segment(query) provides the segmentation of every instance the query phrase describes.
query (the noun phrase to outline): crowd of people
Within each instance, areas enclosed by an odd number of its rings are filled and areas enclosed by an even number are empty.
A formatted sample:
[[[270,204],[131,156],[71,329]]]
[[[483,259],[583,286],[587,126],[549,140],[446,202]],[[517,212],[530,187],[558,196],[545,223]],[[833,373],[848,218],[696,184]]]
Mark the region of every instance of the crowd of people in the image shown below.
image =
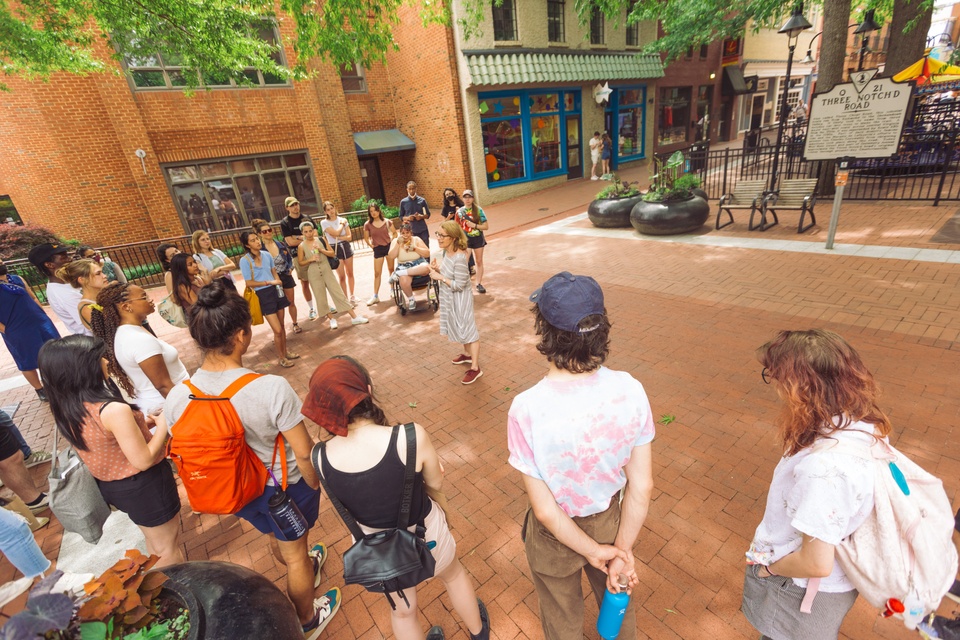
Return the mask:
[[[490,618],[460,560],[448,525],[443,466],[429,434],[420,424],[400,425],[384,415],[367,368],[349,355],[328,359],[314,371],[304,400],[283,376],[257,374],[245,365],[256,309],[271,328],[280,367],[290,367],[300,356],[286,347],[285,310],[289,308],[294,332],[298,333],[293,272],[310,295],[310,319],[320,306],[334,330],[340,313],[349,313],[355,326],[369,322],[356,312],[349,225],[327,201],[319,229],[291,197],[279,233],[261,219],[239,235],[245,253],[235,262],[214,248],[206,231],[193,234],[193,256],[167,244],[157,248],[169,295],[183,307],[188,331],[202,354],[201,366],[190,376],[173,346],[154,335],[146,319],[156,308],[147,291],[133,283],[109,280],[102,261],[82,254],[72,262],[63,247],[47,243],[31,250],[31,261],[50,278],[48,300],[74,335],[61,338],[27,287],[0,264],[0,329],[20,369],[52,410],[58,429],[86,463],[107,502],[130,516],[163,566],[184,561],[179,537],[181,504],[173,472],[163,459],[166,443],[189,419],[190,404],[204,397],[227,397],[242,422],[246,444],[270,473],[261,495],[234,512],[264,536],[287,571],[286,588],[307,639],[317,638],[339,609],[343,595],[337,586],[316,594],[330,549],[322,543],[309,546],[306,532],[318,522],[321,484],[367,536],[394,528],[401,505],[411,514],[410,531],[425,540],[451,602],[472,640],[490,638]],[[654,485],[652,445],[656,431],[647,391],[631,374],[607,368],[611,324],[601,286],[592,277],[561,272],[529,295],[537,350],[547,362],[544,378],[515,397],[507,417],[508,464],[520,473],[529,502],[521,536],[539,604],[544,636],[551,640],[582,638],[584,607],[581,581],[584,573],[599,605],[607,591],[631,593],[640,582],[633,550],[648,514]],[[861,526],[874,507],[874,477],[871,468],[842,451],[821,451],[824,442],[887,443],[893,427],[877,401],[877,385],[857,351],[839,335],[825,330],[783,331],[757,351],[762,381],[773,386],[783,405],[778,427],[780,461],[773,474],[764,513],[746,555],[742,611],[764,639],[834,639],[858,595],[835,555],[838,544]],[[427,277],[439,286],[439,332],[461,347],[451,363],[468,366],[463,385],[483,376],[472,292],[482,293],[485,218],[471,191],[444,190],[444,220],[435,231],[438,253],[431,253],[426,224],[430,210],[411,182],[398,229],[371,203],[362,238],[373,251],[375,290],[367,305],[377,304],[382,263],[414,309],[413,278]],[[30,512],[44,509],[47,498],[30,480],[25,467],[37,458],[0,414],[0,479],[16,490]],[[401,640],[443,639],[439,625],[422,631],[415,586],[400,589],[390,601],[392,632]],[[307,525],[302,535],[291,540],[271,516],[269,503],[279,479]],[[15,563],[23,541],[0,519],[0,544]],[[635,603],[630,600],[620,638],[636,638]],[[240,295],[229,273],[238,266],[257,303]],[[820,579],[810,613],[801,611],[810,578]],[[328,432],[331,439],[317,443],[303,420],[307,417]],[[410,464],[414,470],[412,497],[404,496],[404,479]],[[471,258],[475,261],[476,285],[471,281]]]

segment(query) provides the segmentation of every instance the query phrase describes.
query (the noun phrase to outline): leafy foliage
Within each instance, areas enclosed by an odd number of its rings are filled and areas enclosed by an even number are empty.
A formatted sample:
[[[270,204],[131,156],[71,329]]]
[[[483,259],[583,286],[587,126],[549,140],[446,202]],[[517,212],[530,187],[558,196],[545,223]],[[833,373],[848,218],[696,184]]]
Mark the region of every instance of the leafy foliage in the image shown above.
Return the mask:
[[[160,53],[183,67],[188,89],[199,86],[198,72],[206,72],[220,78],[229,77],[242,84],[251,82],[243,74],[245,67],[255,67],[266,74],[293,79],[307,78],[311,73],[310,61],[318,57],[339,66],[357,62],[364,66],[385,61],[388,50],[397,48],[391,33],[404,0],[377,0],[374,4],[357,0],[280,0],[279,6],[286,18],[277,17],[274,0],[132,0],[123,3],[106,0],[25,0],[17,3],[0,3],[0,70],[7,75],[45,78],[57,71],[85,74],[103,71],[108,68],[97,49],[102,44],[117,51],[113,58],[146,59]],[[264,41],[256,32],[266,23],[291,20],[295,35],[291,43],[296,56],[288,68],[278,63],[277,46]],[[419,8],[422,24],[449,23],[449,7],[445,2],[426,2]]]
[[[399,216],[399,207],[390,206],[378,199],[372,198],[368,198],[365,194],[351,203],[351,210],[356,211],[367,211],[368,205],[372,203],[376,203],[380,205],[382,211],[385,219],[395,218]]]
[[[26,258],[31,248],[36,245],[48,242],[56,243],[61,241],[53,231],[45,227],[30,223],[14,226],[0,225],[0,259],[7,260]]]
[[[0,640],[17,640],[44,636],[48,633],[67,629],[70,625],[74,612],[73,600],[68,595],[49,592],[64,573],[58,569],[39,582],[31,591],[24,610],[11,617],[0,631]]]
[[[155,600],[167,578],[164,574],[158,572],[146,573],[159,561],[157,556],[146,556],[135,550],[129,550],[124,557],[99,577],[83,585],[87,597],[76,614],[82,623],[103,623],[105,632],[107,623],[112,622],[112,633],[123,634],[143,628],[157,617],[158,610]]]
[[[619,199],[633,197],[640,194],[638,186],[639,181],[631,182],[626,182],[622,181],[617,173],[612,173],[612,184],[608,185],[597,194],[596,199]]]
[[[652,178],[653,182],[650,190],[642,197],[647,202],[667,202],[689,198],[692,194],[692,190],[700,185],[700,179],[693,175],[683,173],[686,162],[685,157],[682,151],[675,151],[666,161],[659,157],[654,158],[655,173]]]

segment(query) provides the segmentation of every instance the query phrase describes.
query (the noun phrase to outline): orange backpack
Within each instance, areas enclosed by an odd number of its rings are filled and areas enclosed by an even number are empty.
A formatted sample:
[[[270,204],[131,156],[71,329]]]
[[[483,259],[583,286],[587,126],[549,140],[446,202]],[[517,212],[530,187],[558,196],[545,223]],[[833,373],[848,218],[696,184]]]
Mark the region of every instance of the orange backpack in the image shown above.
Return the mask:
[[[188,380],[183,382],[191,390],[190,401],[183,413],[171,429],[168,454],[175,464],[187,494],[191,506],[196,512],[212,514],[233,514],[264,492],[268,473],[265,465],[246,442],[244,427],[230,400],[240,389],[261,375],[249,372],[237,379],[218,396],[211,396],[202,392]],[[274,449],[274,459],[281,445],[282,436],[278,434]],[[284,451],[281,457],[284,463],[287,457]]]

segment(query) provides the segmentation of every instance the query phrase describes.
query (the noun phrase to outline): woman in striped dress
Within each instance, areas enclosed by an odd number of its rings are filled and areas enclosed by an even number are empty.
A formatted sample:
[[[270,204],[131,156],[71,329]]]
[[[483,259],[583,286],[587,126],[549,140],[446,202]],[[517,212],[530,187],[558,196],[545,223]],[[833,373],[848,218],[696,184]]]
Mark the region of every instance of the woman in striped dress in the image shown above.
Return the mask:
[[[468,264],[469,256],[466,236],[456,221],[448,220],[443,223],[436,234],[442,253],[439,259],[435,257],[431,262],[430,278],[439,281],[440,293],[440,332],[450,340],[462,344],[464,352],[451,361],[455,364],[471,365],[462,380],[462,384],[471,384],[482,375],[479,360],[479,334],[476,326],[470,276]]]

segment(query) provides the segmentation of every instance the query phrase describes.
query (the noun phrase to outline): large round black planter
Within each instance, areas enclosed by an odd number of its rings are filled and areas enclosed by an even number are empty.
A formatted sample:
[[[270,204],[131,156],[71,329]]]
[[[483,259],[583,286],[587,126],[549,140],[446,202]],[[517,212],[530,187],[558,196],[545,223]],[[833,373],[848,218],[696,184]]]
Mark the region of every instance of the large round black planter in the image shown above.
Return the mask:
[[[265,577],[248,569],[231,563],[199,561],[168,566],[161,570],[171,579],[163,586],[181,596],[190,611],[191,630],[188,640],[235,640],[239,638],[302,638],[303,634],[296,611],[287,596]]]
[[[626,228],[630,226],[631,222],[630,218],[632,209],[636,203],[640,201],[641,195],[616,199],[601,199],[592,201],[588,208],[588,216],[591,222],[595,227],[606,228]]]
[[[652,202],[640,201],[633,207],[630,217],[631,224],[639,233],[647,235],[669,235],[686,233],[699,229],[705,222],[709,216],[710,210],[706,200],[693,194],[688,199],[665,202]]]

